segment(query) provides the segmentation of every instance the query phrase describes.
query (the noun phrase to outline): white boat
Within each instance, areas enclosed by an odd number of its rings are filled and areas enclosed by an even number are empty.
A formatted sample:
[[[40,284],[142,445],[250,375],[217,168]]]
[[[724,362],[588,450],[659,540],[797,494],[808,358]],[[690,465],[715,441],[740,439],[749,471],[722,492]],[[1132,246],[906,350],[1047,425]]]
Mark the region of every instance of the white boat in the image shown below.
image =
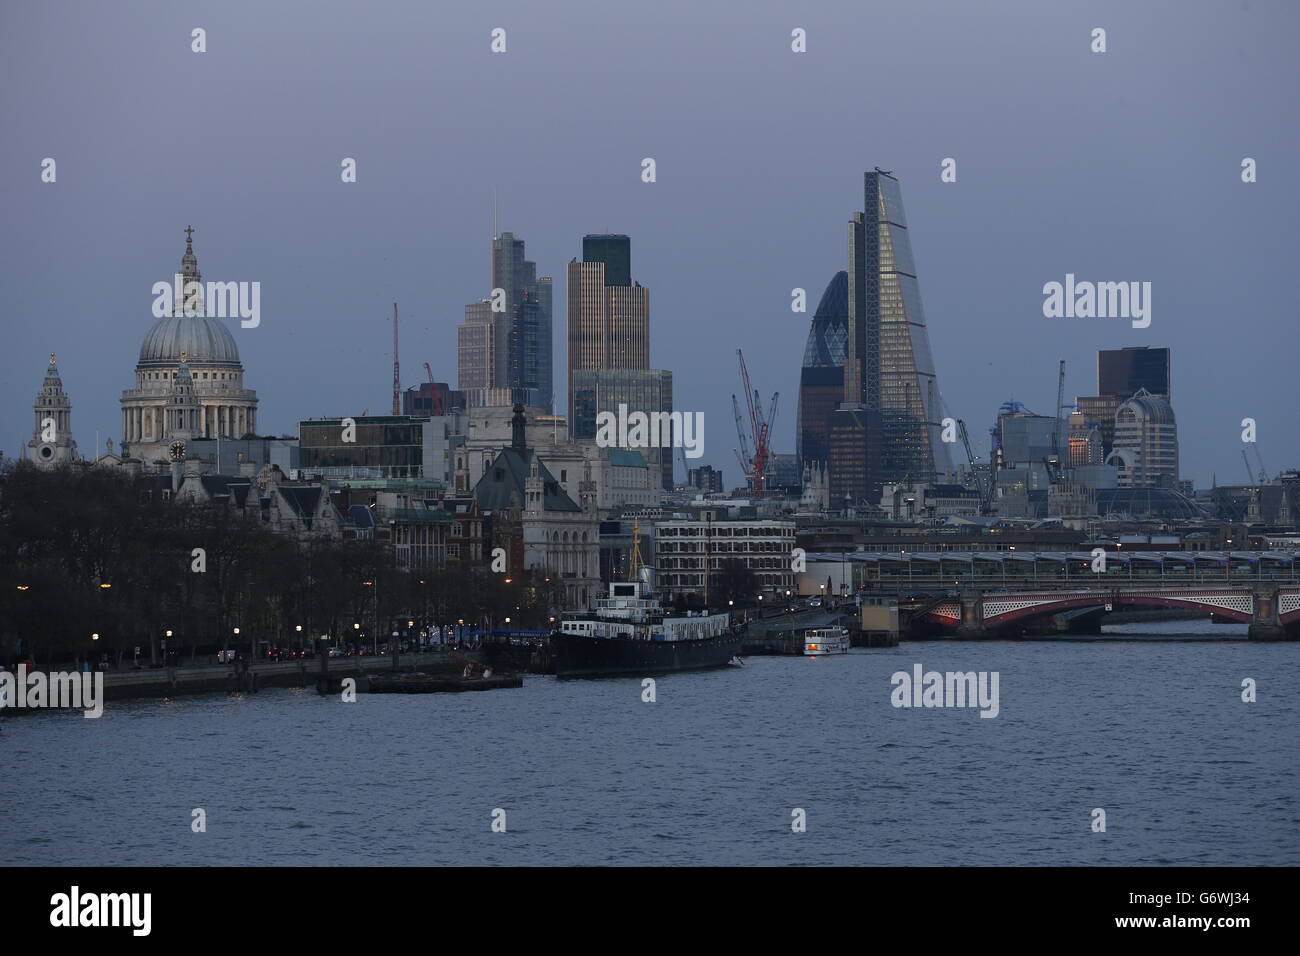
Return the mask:
[[[840,626],[810,629],[805,632],[804,645],[804,656],[821,656],[847,653],[850,647],[850,636],[847,628]]]

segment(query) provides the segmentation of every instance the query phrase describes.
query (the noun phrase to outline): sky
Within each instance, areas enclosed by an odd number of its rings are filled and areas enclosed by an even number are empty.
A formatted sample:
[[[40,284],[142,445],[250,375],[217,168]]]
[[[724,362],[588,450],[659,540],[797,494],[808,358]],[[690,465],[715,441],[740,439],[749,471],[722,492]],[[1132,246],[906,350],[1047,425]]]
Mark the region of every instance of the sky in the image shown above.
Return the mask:
[[[391,305],[401,304],[403,385],[422,382],[426,360],[439,380],[456,381],[456,331],[465,304],[489,294],[493,195],[501,229],[523,238],[540,274],[554,276],[557,409],[564,408],[564,268],[589,232],[631,235],[633,277],[650,289],[652,366],[673,371],[677,409],[705,414],[705,457],[739,484],[731,394],[740,392],[735,350],[742,347],[756,389],[781,392],[773,449],[793,452],[799,369],[813,309],[831,275],[847,266],[847,222],[862,206],[862,173],[879,165],[900,180],[939,383],[949,413],[968,421],[979,452],[1001,404],[1012,399],[1046,415],[1055,401],[1058,359],[1067,361],[1067,397],[1095,394],[1097,348],[1171,346],[1183,478],[1242,483],[1242,418],[1256,419],[1260,454],[1270,471],[1300,466],[1295,265],[1300,225],[1296,172],[1299,6],[1290,0],[1091,2],[712,2],[708,0],[503,2],[7,2],[0,6],[0,303],[0,449],[10,456],[33,435],[32,407],[51,350],[57,353],[81,453],[121,438],[119,402],[153,318],[151,286],[176,272],[188,224],[205,280],[261,282],[261,325],[246,329],[230,319],[264,434],[294,433],[300,419],[386,411],[391,403]],[[1127,319],[1045,318],[1043,286],[1070,273],[1080,280],[1151,282],[1151,325],[1138,330]],[[808,312],[791,312],[793,288],[807,289]],[[341,182],[342,158],[357,160],[357,182]],[[506,53],[491,52],[492,29],[505,29]],[[206,30],[207,52],[191,51],[193,28]],[[44,158],[56,159],[57,181],[41,182]],[[655,159],[657,182],[641,181],[643,158]],[[1241,162],[1255,159],[1258,181],[1243,183]],[[793,29],[806,30],[806,53],[791,51]],[[956,182],[940,181],[945,158],[956,159]],[[1106,52],[1092,52],[1094,28],[1106,30]]]

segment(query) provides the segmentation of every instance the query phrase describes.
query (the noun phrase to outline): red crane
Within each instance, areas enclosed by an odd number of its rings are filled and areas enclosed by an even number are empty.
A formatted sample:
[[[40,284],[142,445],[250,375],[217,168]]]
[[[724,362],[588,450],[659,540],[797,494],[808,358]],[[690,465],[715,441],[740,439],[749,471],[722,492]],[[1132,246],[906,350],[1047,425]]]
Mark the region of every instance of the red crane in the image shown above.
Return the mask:
[[[401,413],[401,391],[398,336],[398,306],[396,301],[393,305],[393,355],[394,359],[393,370],[392,415],[398,417]]]
[[[750,437],[753,447],[753,455],[749,454],[749,442],[745,434],[738,406],[733,395],[740,444],[744,451],[743,457],[738,451],[746,476],[752,478],[755,496],[762,499],[765,495],[766,469],[770,454],[770,435],[777,413],[779,392],[773,393],[769,413],[764,417],[759,392],[752,388],[742,349],[737,351],[742,384],[745,393],[750,421]]]

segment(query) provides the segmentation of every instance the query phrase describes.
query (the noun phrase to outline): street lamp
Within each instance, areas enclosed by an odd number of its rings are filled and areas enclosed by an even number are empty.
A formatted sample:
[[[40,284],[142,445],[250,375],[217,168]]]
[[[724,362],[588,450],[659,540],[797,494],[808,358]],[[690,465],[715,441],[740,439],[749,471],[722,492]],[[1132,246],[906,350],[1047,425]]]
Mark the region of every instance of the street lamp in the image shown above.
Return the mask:
[[[92,633],[91,638],[91,639],[95,641],[99,640],[100,636],[98,633]]]

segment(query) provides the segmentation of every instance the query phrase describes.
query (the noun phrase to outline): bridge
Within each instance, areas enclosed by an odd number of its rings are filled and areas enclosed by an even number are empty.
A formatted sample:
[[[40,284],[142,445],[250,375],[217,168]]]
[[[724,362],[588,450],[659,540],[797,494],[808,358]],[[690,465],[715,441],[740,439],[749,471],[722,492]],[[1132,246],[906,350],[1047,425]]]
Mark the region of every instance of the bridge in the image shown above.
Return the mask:
[[[1064,614],[1075,625],[1122,608],[1162,608],[1200,611],[1220,619],[1248,624],[1248,637],[1253,640],[1294,640],[1300,637],[1300,586],[1269,582],[1247,585],[1189,586],[1163,585],[1154,586],[1132,585],[1086,588],[1064,587],[1017,590],[995,589],[990,590],[962,589],[953,597],[934,599],[921,606],[912,621],[933,625],[960,638],[994,636],[1022,629],[1028,625]]]
[[[1292,640],[1300,638],[1300,554],[1288,551],[1242,552],[1106,552],[1102,562],[1095,552],[1018,552],[1010,550],[984,552],[850,552],[840,555],[809,555],[809,583],[826,580],[833,590],[847,592],[852,588],[870,603],[897,602],[913,631],[930,629],[963,637],[1003,635],[1045,624],[1054,618],[1076,628],[1097,625],[1105,612],[1139,608],[1183,609],[1247,624],[1252,640]]]

